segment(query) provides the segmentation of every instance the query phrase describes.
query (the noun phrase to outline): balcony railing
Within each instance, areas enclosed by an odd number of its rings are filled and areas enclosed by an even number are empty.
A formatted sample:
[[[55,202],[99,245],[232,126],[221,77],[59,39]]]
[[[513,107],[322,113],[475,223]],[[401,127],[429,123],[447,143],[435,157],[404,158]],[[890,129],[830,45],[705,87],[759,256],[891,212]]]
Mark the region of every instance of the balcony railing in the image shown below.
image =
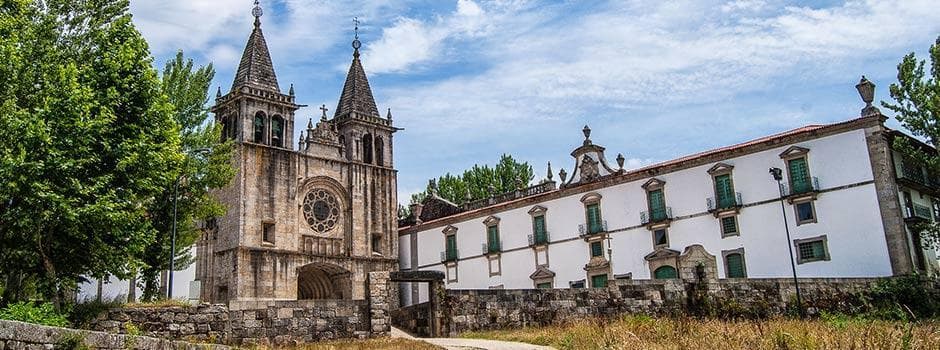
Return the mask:
[[[640,218],[641,224],[651,224],[666,221],[674,219],[673,218],[671,207],[660,207],[662,208],[657,208],[650,211],[645,211],[640,213]]]
[[[896,163],[896,175],[899,180],[906,180],[913,183],[928,187],[932,189],[940,189],[940,177],[930,175],[926,168],[919,166],[911,160],[903,160]]]
[[[785,197],[815,192],[819,192],[820,188],[817,177],[811,177],[810,179],[794,182],[792,189],[785,184],[780,184],[780,188],[781,196]]]
[[[590,235],[605,232],[607,231],[607,223],[605,219],[603,221],[589,225],[583,224],[579,224],[579,234],[583,236],[586,235]]]
[[[502,251],[502,243],[503,242],[499,241],[497,242],[482,243],[481,248],[483,254],[497,253]]]
[[[547,244],[550,239],[550,235],[548,231],[528,235],[528,240],[529,246],[533,246],[543,244]]]
[[[921,219],[930,221],[932,218],[931,210],[929,207],[916,204],[914,204],[913,208],[909,207],[905,207],[905,219]]]
[[[443,251],[440,253],[441,261],[444,262],[457,261],[458,259],[459,254],[459,250],[453,249],[455,250],[447,250]]]
[[[715,197],[706,198],[707,206],[709,212],[720,210],[727,209],[735,208],[743,206],[742,196],[740,192],[735,192],[733,197],[717,197],[717,201]]]

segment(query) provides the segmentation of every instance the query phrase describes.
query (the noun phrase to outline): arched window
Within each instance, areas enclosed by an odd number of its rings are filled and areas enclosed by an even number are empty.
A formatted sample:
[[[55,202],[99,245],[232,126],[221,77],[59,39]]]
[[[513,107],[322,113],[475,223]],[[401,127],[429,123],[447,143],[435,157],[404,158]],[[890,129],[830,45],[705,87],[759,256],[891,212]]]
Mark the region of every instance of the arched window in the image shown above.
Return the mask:
[[[384,143],[382,137],[375,137],[375,151],[376,165],[384,166]]]
[[[675,268],[671,266],[666,265],[658,268],[654,272],[654,279],[672,279],[677,278],[677,272]]]
[[[254,134],[253,141],[256,143],[264,143],[265,119],[265,113],[258,111],[255,116],[253,126],[254,130]]]
[[[368,163],[371,164],[373,160],[372,137],[370,134],[365,134],[362,138],[363,157],[362,158],[364,163]]]
[[[284,121],[282,117],[276,114],[272,119],[271,128],[272,128],[271,137],[271,144],[276,147],[283,147],[283,131]]]

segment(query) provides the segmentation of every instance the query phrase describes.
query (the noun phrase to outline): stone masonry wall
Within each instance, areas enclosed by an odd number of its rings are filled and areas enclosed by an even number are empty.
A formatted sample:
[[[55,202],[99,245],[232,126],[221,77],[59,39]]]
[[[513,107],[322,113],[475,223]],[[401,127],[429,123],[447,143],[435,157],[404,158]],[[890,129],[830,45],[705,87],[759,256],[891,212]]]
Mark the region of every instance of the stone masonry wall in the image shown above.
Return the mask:
[[[610,317],[628,314],[659,315],[681,313],[694,313],[696,307],[703,307],[696,297],[714,307],[733,308],[739,310],[759,310],[767,315],[786,313],[788,305],[793,305],[795,292],[793,281],[789,279],[744,279],[708,280],[698,283],[675,280],[623,280],[613,281],[605,288],[570,289],[472,290],[447,290],[443,307],[444,311],[443,326],[445,334],[456,336],[462,332],[550,325],[583,318]],[[852,292],[862,290],[879,279],[809,279],[799,279],[804,304],[811,313],[818,308],[827,309],[837,308]]]
[[[45,326],[14,321],[0,320],[0,350],[31,350],[63,348],[66,341],[79,341],[90,348],[99,349],[186,350],[208,349],[217,350],[229,350],[227,346],[208,344],[195,344],[186,342],[165,340],[151,337],[126,335]]]

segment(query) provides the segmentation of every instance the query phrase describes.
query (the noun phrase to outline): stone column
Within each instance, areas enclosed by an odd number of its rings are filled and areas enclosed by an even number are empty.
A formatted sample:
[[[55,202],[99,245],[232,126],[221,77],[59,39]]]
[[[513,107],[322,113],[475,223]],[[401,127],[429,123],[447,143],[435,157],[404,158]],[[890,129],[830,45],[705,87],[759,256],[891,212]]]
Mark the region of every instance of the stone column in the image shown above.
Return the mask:
[[[442,281],[431,281],[429,284],[429,299],[430,303],[429,328],[429,336],[433,338],[442,336],[443,332],[441,325],[441,321],[443,317],[442,298],[445,294],[445,290]]]
[[[389,297],[389,272],[385,271],[383,272],[370,272],[368,275],[368,295],[370,314],[370,330],[373,336],[389,336],[390,330]]]

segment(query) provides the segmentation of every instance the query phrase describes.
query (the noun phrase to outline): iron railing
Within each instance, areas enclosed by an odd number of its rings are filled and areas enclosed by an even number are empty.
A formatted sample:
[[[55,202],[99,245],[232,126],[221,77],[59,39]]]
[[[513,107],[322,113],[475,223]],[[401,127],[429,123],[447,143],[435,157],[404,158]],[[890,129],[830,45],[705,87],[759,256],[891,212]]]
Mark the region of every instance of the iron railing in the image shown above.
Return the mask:
[[[583,236],[585,235],[589,235],[601,233],[607,231],[607,224],[606,220],[602,220],[602,221],[594,223],[590,225],[584,224],[579,224],[579,234]]]
[[[717,197],[711,197],[707,198],[706,203],[709,212],[718,210],[734,208],[743,206],[743,204],[741,192],[735,192],[734,197],[721,196]]]
[[[528,240],[529,246],[532,246],[549,243],[550,235],[548,231],[541,232],[536,232],[538,233],[528,235]]]
[[[502,243],[501,241],[498,241],[494,242],[482,243],[481,248],[483,254],[487,254],[501,252],[502,250]]]
[[[443,251],[440,253],[440,257],[442,262],[457,261],[459,256],[459,250],[455,249],[451,250],[450,249]]]
[[[905,219],[917,219],[932,220],[931,208],[918,204],[914,204],[913,207],[905,207],[904,210],[905,215]]]
[[[673,219],[673,216],[671,207],[661,207],[648,211],[644,211],[640,213],[640,218],[641,224],[647,224],[656,223]]]
[[[792,188],[785,184],[780,183],[780,190],[781,196],[785,197],[790,196],[797,195],[814,192],[818,192],[820,189],[819,183],[817,177],[811,177],[811,178],[800,181],[793,182]]]

